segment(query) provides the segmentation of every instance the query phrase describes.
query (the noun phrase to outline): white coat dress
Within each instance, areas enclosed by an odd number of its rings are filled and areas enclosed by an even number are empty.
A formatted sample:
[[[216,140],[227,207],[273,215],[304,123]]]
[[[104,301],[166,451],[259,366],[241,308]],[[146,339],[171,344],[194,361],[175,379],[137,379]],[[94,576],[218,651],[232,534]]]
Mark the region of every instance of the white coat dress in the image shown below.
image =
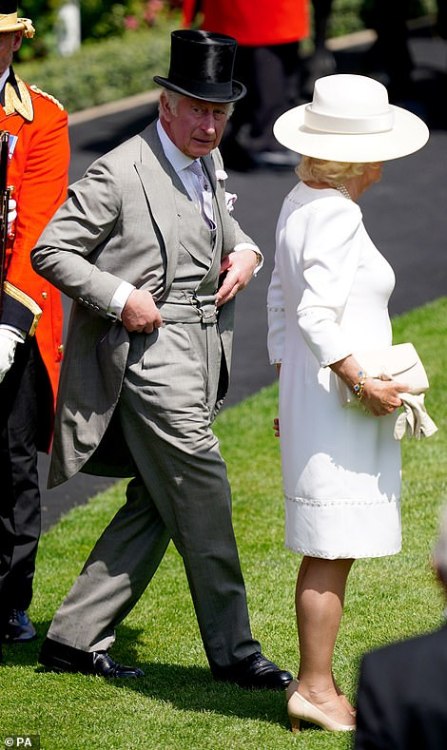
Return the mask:
[[[358,406],[342,406],[336,386],[337,377],[328,366],[355,351],[378,348],[391,344],[392,333],[387,305],[394,286],[394,274],[389,264],[376,248],[365,230],[359,206],[334,189],[313,189],[300,181],[284,200],[277,227],[275,265],[268,293],[268,347],[271,364],[281,362],[279,407],[281,452],[286,518],[286,546],[299,553],[327,559],[377,557],[398,553],[401,547],[400,495],[401,475],[400,443],[393,436],[396,414],[376,418]]]

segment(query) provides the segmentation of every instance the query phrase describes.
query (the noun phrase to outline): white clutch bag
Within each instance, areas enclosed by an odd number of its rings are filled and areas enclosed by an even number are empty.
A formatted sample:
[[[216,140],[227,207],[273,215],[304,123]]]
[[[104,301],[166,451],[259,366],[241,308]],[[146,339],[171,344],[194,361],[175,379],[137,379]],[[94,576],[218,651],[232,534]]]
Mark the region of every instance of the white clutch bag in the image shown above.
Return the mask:
[[[376,350],[367,350],[354,352],[353,355],[367,376],[384,380],[392,379],[408,386],[408,394],[421,394],[428,390],[429,383],[425,369],[414,346],[410,343],[403,343]],[[336,376],[337,387],[342,405],[360,404],[359,400],[340,378]]]

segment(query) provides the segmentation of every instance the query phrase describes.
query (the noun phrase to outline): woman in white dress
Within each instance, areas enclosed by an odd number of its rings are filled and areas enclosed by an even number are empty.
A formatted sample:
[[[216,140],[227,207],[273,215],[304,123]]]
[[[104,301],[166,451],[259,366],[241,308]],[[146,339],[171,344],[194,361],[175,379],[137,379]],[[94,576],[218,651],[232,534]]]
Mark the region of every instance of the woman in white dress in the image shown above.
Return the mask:
[[[300,653],[299,678],[287,688],[288,710],[294,732],[304,719],[331,730],[353,730],[355,725],[355,711],[338,687],[332,673],[333,653],[340,623],[348,574],[355,559],[396,554],[401,548],[400,500],[400,445],[392,434],[405,383],[369,378],[362,368],[361,349],[378,349],[391,344],[392,335],[387,303],[394,286],[394,272],[367,235],[356,199],[381,177],[382,162],[416,151],[429,139],[426,125],[413,114],[389,104],[386,89],[375,80],[359,75],[333,75],[316,80],[312,103],[289,110],[275,124],[274,134],[283,145],[303,155],[296,171],[301,180],[284,200],[277,227],[275,265],[268,293],[269,356],[280,372],[279,420],[286,519],[286,545],[303,556],[296,585],[296,607]],[[345,384],[351,390],[353,405],[342,406],[338,386]]]

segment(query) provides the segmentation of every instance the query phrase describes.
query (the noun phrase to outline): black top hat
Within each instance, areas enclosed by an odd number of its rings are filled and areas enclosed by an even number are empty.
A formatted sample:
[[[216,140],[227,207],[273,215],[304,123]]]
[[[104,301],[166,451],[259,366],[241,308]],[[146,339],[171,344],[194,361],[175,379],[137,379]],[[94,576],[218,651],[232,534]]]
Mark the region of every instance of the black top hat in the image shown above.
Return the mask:
[[[154,76],[153,80],[159,85],[187,96],[211,102],[228,103],[236,101],[244,96],[246,92],[245,86],[232,78],[237,43],[235,39],[229,36],[200,30],[178,30],[171,33],[171,56],[168,77]]]

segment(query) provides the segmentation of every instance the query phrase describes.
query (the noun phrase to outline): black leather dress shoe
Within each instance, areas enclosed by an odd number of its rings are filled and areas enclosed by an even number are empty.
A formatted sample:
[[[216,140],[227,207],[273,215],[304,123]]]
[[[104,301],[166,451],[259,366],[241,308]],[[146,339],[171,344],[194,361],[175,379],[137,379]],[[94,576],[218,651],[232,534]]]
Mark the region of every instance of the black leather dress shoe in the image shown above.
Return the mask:
[[[88,652],[65,645],[50,639],[46,637],[39,656],[39,662],[49,670],[59,672],[78,672],[96,675],[108,678],[135,678],[143,676],[144,672],[140,668],[126,666],[116,663],[106,651],[100,651]]]
[[[32,622],[25,611],[17,609],[12,609],[6,624],[4,635],[4,641],[14,643],[20,643],[32,640],[36,637],[36,631]]]
[[[242,688],[253,689],[284,690],[292,680],[292,676],[288,671],[282,670],[276,665],[264,657],[261,652],[257,652],[234,664],[227,667],[220,667],[212,666],[211,669],[214,679],[220,681],[234,682]]]

